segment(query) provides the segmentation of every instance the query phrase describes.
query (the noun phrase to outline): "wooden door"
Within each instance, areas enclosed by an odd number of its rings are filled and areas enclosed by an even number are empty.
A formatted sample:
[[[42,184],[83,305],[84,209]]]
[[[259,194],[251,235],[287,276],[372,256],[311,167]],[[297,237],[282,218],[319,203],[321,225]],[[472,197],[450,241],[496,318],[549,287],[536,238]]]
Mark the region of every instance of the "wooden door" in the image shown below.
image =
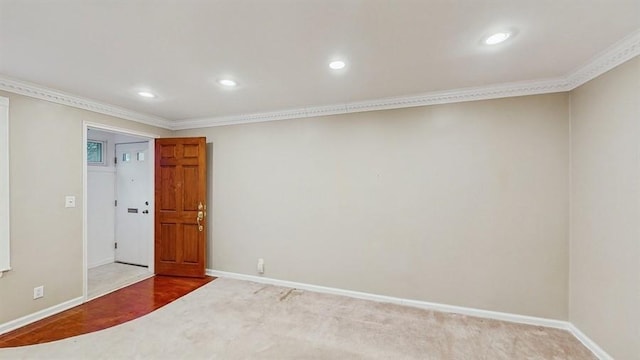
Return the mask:
[[[199,138],[170,138],[156,139],[155,146],[155,274],[162,275],[205,277],[206,251],[206,140],[203,136]]]

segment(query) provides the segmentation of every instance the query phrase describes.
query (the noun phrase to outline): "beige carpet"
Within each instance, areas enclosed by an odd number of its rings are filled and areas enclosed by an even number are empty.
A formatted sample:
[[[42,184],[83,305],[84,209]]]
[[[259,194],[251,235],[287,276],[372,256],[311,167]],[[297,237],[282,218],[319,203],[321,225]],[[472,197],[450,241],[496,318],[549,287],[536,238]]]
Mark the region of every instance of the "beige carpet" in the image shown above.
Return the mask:
[[[219,279],[144,317],[106,330],[56,342],[19,348],[0,349],[0,359],[36,358],[47,359],[339,359],[508,359],[556,359],[596,359],[582,344],[566,331],[483,319],[418,309],[229,279]]]

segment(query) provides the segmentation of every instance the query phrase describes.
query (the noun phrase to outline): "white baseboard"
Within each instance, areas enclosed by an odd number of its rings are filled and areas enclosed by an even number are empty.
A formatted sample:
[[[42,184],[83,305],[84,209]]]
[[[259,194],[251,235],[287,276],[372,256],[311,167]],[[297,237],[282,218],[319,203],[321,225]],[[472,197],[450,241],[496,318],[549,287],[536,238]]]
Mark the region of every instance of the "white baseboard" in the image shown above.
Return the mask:
[[[115,262],[115,256],[114,258],[113,256],[108,258],[100,260],[96,262],[88,264],[88,269],[91,269],[100,266],[108,264]]]
[[[567,321],[485,310],[473,308],[457,306],[386,296],[328,287],[282,280],[270,278],[216,270],[211,269],[207,269],[206,274],[210,276],[235,279],[305,290],[323,293],[345,296],[354,298],[401,305],[436,311],[459,314],[477,317],[530,325],[562,329],[570,332],[601,360],[614,360],[609,355],[572,324]]]
[[[572,323],[568,323],[569,327],[568,330],[586,347],[593,352],[596,357],[601,360],[613,360],[613,358],[598,345],[581,331]]]
[[[335,288],[281,280],[263,277],[220,271],[207,269],[207,275],[211,276],[231,278],[275,285],[323,293],[339,295],[355,298],[380,302],[402,305],[424,309],[450,313],[454,313],[484,318],[555,328],[568,329],[568,322],[558,320],[507,313],[464,307],[401,298]]]
[[[0,325],[0,335],[27,325],[37,321],[56,314],[82,304],[83,302],[83,297],[78,297],[70,300],[39,311],[22,317],[8,322]]]
[[[586,335],[570,322],[558,320],[536,317],[449,305],[373,294],[335,288],[255,276],[229,272],[207,269],[206,274],[210,276],[236,279],[317,292],[344,296],[372,301],[390,303],[437,311],[461,314],[471,316],[532,325],[563,329],[571,333],[600,360],[614,360],[611,356]],[[0,335],[61,312],[82,304],[84,298],[78,297],[70,300],[8,322],[0,325]]]

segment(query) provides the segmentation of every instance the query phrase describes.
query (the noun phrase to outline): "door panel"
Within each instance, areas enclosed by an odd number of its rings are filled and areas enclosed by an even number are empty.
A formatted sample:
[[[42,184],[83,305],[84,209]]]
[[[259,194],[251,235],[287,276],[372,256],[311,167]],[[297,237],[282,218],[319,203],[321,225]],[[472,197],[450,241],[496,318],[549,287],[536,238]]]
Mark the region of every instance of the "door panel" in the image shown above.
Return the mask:
[[[174,262],[177,260],[176,247],[176,224],[162,224],[162,230],[160,234],[162,237],[161,241],[163,244],[162,248],[160,248],[160,260],[167,262]]]
[[[185,262],[193,263],[197,263],[199,258],[199,248],[198,233],[199,233],[197,225],[190,224],[190,225],[183,225],[184,247],[184,251],[183,253]]]
[[[153,184],[149,173],[148,158],[148,142],[116,144],[116,197],[117,201],[116,212],[116,226],[115,237],[117,244],[115,252],[115,261],[145,266],[149,266],[148,251],[148,240],[151,235],[151,225],[150,220],[153,215],[148,196],[148,190]]]
[[[196,158],[199,156],[200,150],[198,146],[196,145],[189,144],[185,144],[184,147],[184,157],[187,158]]]
[[[198,210],[198,204],[202,200],[198,198],[199,193],[192,191],[186,191],[183,198],[184,208],[185,210],[196,211]],[[189,166],[183,168],[183,176],[185,184],[191,184],[188,186],[193,186],[197,187],[199,184],[199,180],[198,167]]]
[[[175,172],[176,170],[174,166],[163,166],[160,170],[160,175],[161,189],[160,187],[161,194],[160,199],[156,199],[156,203],[161,204],[161,210],[168,211],[177,211],[176,205],[177,203],[176,199],[177,195],[174,180],[176,176]],[[156,193],[158,190],[156,187]]]
[[[199,277],[205,277],[206,255],[206,138],[169,138],[167,139],[156,139],[156,182],[155,187],[156,197],[155,270],[157,274],[164,275]]]
[[[163,158],[167,159],[170,158],[174,158],[175,156],[176,151],[175,150],[175,146],[171,144],[166,144],[161,150],[161,154]]]

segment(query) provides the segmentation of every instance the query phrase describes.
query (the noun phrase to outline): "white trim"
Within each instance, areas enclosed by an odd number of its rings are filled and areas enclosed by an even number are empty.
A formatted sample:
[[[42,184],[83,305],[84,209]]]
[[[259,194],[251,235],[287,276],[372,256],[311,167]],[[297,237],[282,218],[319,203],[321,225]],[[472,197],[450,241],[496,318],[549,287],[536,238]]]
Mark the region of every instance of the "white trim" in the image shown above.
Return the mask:
[[[566,330],[572,334],[600,360],[613,360],[613,358],[574,325],[570,322],[558,320],[491,311],[472,308],[455,306],[386,296],[301,283],[215,270],[206,268],[206,274],[210,276],[236,279],[317,292],[344,296],[366,300],[389,303],[438,311],[518,323],[555,328]],[[61,312],[82,304],[85,300],[85,295],[36,312],[0,325],[0,335]],[[155,275],[151,272],[148,277],[137,280],[134,283],[150,278]],[[131,285],[128,284],[112,291]]]
[[[0,97],[0,191],[0,258],[0,278],[7,271],[11,270],[10,251],[10,175],[10,158],[9,154],[10,150],[9,115],[9,99],[4,97]]]
[[[82,304],[84,299],[81,296],[76,298],[72,299],[39,311],[5,323],[0,325],[0,334],[6,333],[40,320]]]
[[[320,286],[257,276],[207,269],[206,274],[210,276],[236,279],[292,288],[301,289],[316,292],[350,297],[360,299],[394,304],[449,313],[461,314],[471,316],[498,320],[531,325],[563,329],[568,330],[568,323],[565,321],[500,312],[437,303],[373,294],[330,287]]]
[[[151,185],[148,190],[149,206],[150,216],[148,218],[149,225],[151,230],[149,236],[147,248],[148,250],[148,270],[153,276],[155,273],[155,210],[156,209],[155,204],[155,143],[154,139],[149,139],[148,144],[148,164],[149,168]]]
[[[572,276],[573,272],[572,268],[574,264],[573,253],[573,213],[574,215],[573,190],[573,96],[568,96],[568,125],[569,129],[568,138],[568,184],[567,188],[568,192],[568,230],[568,253],[567,260],[568,264],[567,269],[567,277],[566,281],[567,295],[567,308],[568,318],[572,320],[572,303],[573,285]]]
[[[637,30],[616,43],[590,60],[587,64],[562,77],[544,80],[525,81],[435,92],[403,97],[398,97],[324,106],[294,109],[264,113],[247,114],[232,116],[186,119],[173,122],[171,129],[177,130],[281,120],[380,110],[393,109],[493,99],[570,91],[608,71],[640,54],[640,30]]]
[[[640,28],[617,42],[594,57],[583,66],[570,73],[567,77],[570,89],[572,90],[612,69],[625,62],[639,55],[640,55]]]
[[[100,266],[110,264],[115,262],[115,258],[116,257],[112,256],[111,257],[100,260],[93,263],[88,264],[88,269],[91,269]]]
[[[442,91],[404,97],[396,97],[365,101],[316,107],[302,108],[282,111],[222,117],[216,117],[175,121],[172,129],[177,130],[237,124],[241,124],[312,117],[361,112],[404,108],[471,101],[540,94],[568,91],[568,82],[563,79],[552,79],[548,80],[519,82],[479,87]]]
[[[169,120],[156,116],[141,113],[75,95],[56,90],[39,85],[19,80],[0,75],[0,90],[4,90],[10,92],[65,105],[133,121],[149,125],[170,129],[172,124]]]
[[[163,136],[157,133],[143,132],[115,126],[107,125],[100,123],[92,122],[88,121],[84,121],[84,124],[88,127],[94,128],[103,131],[114,132],[123,133],[121,134],[136,136],[148,138],[159,138]]]
[[[586,347],[600,360],[613,360],[613,358],[592,340],[581,331],[572,323],[568,323],[568,330]]]
[[[82,302],[86,302],[88,293],[88,225],[87,227],[88,221],[87,201],[88,197],[88,175],[87,152],[88,130],[89,124],[85,121],[83,121],[82,130],[82,135],[83,139],[82,144],[82,200],[82,256],[83,270],[82,274],[83,278],[82,289]]]
[[[571,323],[567,321],[485,310],[473,308],[449,305],[373,294],[329,287],[308,284],[263,277],[210,269],[206,269],[206,274],[210,276],[235,279],[298,289],[343,296],[360,299],[401,305],[424,309],[497,320],[530,325],[554,328],[565,330],[572,334],[600,360],[613,360],[613,358]]]
[[[576,69],[563,76],[551,79],[526,81],[425,93],[411,96],[387,98],[341,104],[284,110],[271,112],[214,117],[187,119],[172,121],[159,117],[140,113],[51,89],[42,86],[0,76],[0,89],[11,92],[100,113],[172,130],[178,130],[251,123],[322,116],[389,109],[394,109],[482,100],[570,91],[640,54],[640,30],[637,30],[594,57],[583,66]]]

